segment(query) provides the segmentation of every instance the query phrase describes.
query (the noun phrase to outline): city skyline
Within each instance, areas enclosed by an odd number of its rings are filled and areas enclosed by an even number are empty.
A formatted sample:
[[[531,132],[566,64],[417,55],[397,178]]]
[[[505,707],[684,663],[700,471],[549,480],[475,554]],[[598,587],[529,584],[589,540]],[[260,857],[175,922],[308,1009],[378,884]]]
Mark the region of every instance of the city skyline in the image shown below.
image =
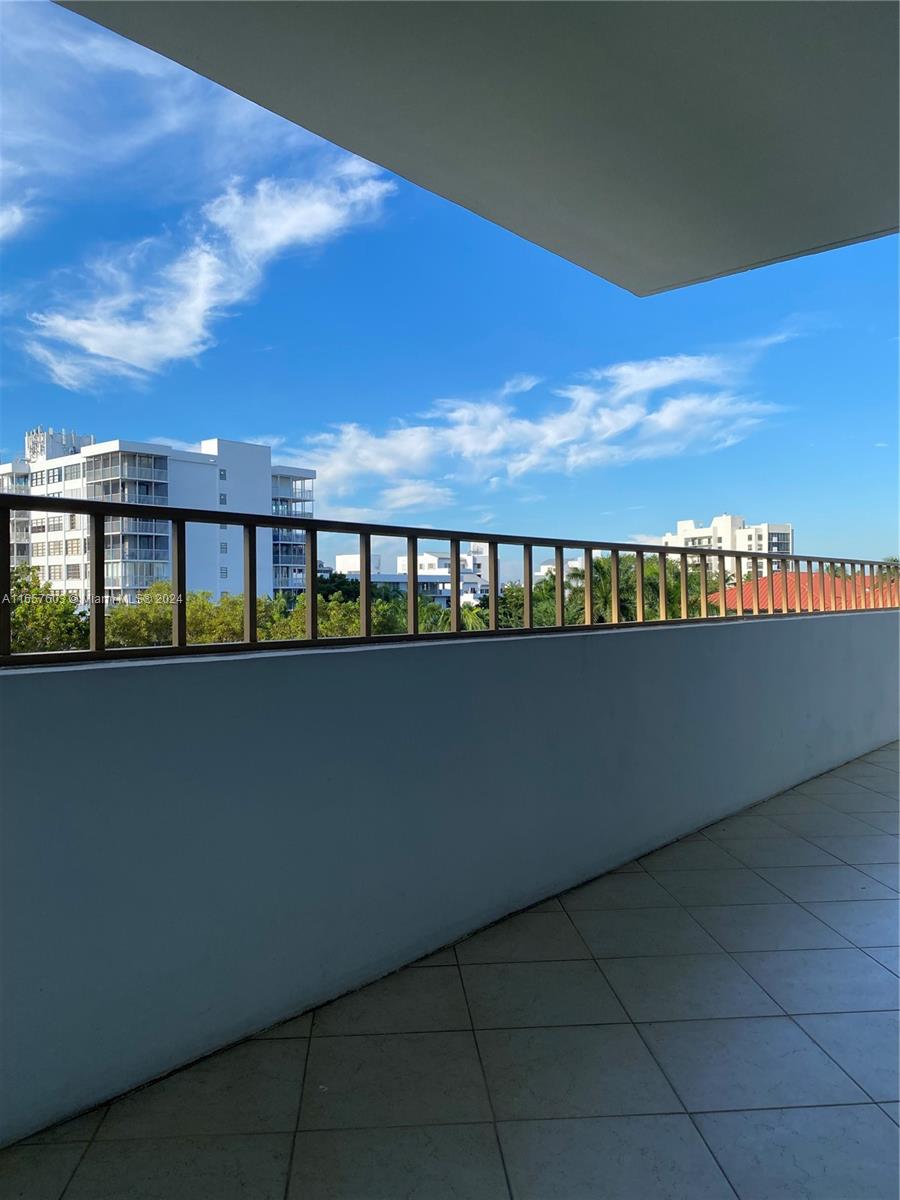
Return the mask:
[[[318,470],[317,516],[626,541],[723,511],[795,524],[802,549],[824,553],[896,554],[896,239],[882,239],[642,301],[465,211],[356,159],[191,73],[47,3],[3,7],[7,185],[1,215],[5,275],[2,461],[18,454],[24,430],[39,423],[112,437],[195,446],[203,436],[266,442],[278,461]],[[28,73],[28,51],[40,40],[54,57],[54,72]],[[76,88],[82,100],[77,145],[67,133],[66,97]]]

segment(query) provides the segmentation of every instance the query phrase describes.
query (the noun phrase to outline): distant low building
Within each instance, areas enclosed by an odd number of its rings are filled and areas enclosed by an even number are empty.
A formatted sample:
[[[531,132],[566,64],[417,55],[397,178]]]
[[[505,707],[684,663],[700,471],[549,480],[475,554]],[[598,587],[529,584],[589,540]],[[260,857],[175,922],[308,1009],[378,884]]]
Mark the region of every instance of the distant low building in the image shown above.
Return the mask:
[[[417,557],[418,595],[443,607],[449,607],[451,593],[450,554],[422,551]],[[460,553],[460,600],[462,604],[477,605],[488,593],[488,549],[487,544],[472,542],[468,551]],[[406,555],[397,556],[395,573],[382,573],[381,568],[381,556],[373,553],[371,561],[371,581],[374,586],[381,586],[405,594],[408,589],[408,559]],[[360,559],[358,554],[343,554],[335,556],[335,569],[349,578],[359,579]]]

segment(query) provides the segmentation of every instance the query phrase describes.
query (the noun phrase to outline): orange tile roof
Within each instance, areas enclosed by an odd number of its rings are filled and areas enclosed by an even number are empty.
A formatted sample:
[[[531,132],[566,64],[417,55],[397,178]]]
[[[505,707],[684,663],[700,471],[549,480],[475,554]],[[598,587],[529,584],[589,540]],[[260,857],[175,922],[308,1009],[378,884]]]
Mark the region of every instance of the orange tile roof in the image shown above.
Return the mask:
[[[824,579],[824,611],[884,606],[884,598],[889,601],[886,588],[883,598],[876,583],[867,572],[864,583],[861,574],[856,575],[856,604],[853,603],[852,581],[849,575],[833,577],[827,573]],[[821,590],[823,581],[818,572],[799,572],[801,610],[809,611],[809,597],[811,588],[814,611],[821,611]],[[778,571],[773,574],[772,598],[774,611],[780,612],[782,608],[783,572]],[[787,571],[787,606],[789,611],[796,611],[797,572]],[[758,580],[760,611],[768,611],[768,577],[764,574]],[[752,612],[753,588],[752,580],[744,579],[742,585],[744,613]],[[737,586],[726,587],[726,606],[729,611],[737,610]],[[709,594],[709,604],[717,604],[719,592]]]

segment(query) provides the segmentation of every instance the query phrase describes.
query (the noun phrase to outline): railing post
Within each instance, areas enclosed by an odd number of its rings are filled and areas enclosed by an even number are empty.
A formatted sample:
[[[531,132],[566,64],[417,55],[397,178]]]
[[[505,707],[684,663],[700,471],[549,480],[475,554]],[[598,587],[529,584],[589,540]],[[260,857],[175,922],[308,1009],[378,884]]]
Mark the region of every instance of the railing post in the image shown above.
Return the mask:
[[[459,632],[461,628],[460,592],[461,582],[460,549],[460,540],[455,538],[450,540],[450,628],[451,632]]]
[[[619,574],[619,550],[611,550],[610,555],[610,622],[617,625],[620,621]]]
[[[496,542],[488,542],[488,613],[489,629],[494,630],[498,629],[499,587],[499,563],[498,546]]]
[[[586,626],[593,626],[593,551],[589,548],[585,547],[583,551],[584,583],[584,622]]]
[[[172,645],[178,647],[187,646],[186,610],[186,523],[182,520],[176,519],[171,522],[172,550]]]
[[[667,579],[666,575],[667,559],[665,552],[660,552],[658,556],[658,620],[663,621],[668,620],[667,595]]]
[[[307,529],[306,536],[306,554],[305,587],[306,609],[305,620],[306,628],[305,632],[307,641],[317,641],[318,628],[317,621],[317,569],[318,565],[317,546],[317,531],[313,529]]]
[[[727,615],[726,582],[726,569],[725,556],[721,554],[718,557],[718,569],[719,591],[718,616],[723,617]]]
[[[414,537],[407,537],[407,617],[408,631],[410,635],[418,633],[418,539]]]
[[[885,608],[889,607],[889,594],[886,583],[886,569],[884,565],[880,563],[879,568],[879,573],[881,586],[882,602],[882,607]]]
[[[794,610],[796,614],[802,613],[801,573],[801,561],[798,559],[793,559],[793,569],[795,590],[794,603]]]
[[[688,584],[688,560],[686,552],[680,555],[680,611],[681,619],[686,620],[689,618]]]
[[[556,546],[554,558],[555,562],[555,622],[557,627],[565,626],[565,558],[563,546]]]
[[[752,576],[751,583],[751,591],[752,611],[754,616],[758,616],[760,611],[759,582],[759,561],[756,556],[751,559],[751,572]]]
[[[851,605],[854,611],[858,608],[857,579],[856,562],[849,562]]]
[[[836,586],[835,565],[833,561],[829,560],[827,564],[829,569],[828,574],[831,605],[831,612],[837,612],[836,593]]]
[[[528,629],[533,628],[533,547],[527,543],[523,548],[523,628]]]
[[[256,526],[246,524],[243,528],[243,641],[252,644],[257,641],[257,605],[256,601],[257,581]]]
[[[643,623],[645,618],[644,585],[644,560],[642,551],[635,551],[635,619],[637,623]]]
[[[774,614],[774,565],[773,560],[770,556],[766,561],[767,583],[767,610],[769,615]]]
[[[785,615],[788,611],[788,589],[787,591],[788,575],[787,573],[789,561],[786,557],[780,560],[781,574],[781,613]]]
[[[371,535],[362,531],[359,535],[359,614],[360,636],[366,638],[371,637],[372,631],[371,590]]]
[[[818,560],[818,591],[819,609],[822,613],[827,611],[827,604],[825,586],[826,582],[825,565],[824,560]]]
[[[2,520],[0,520],[0,655],[6,656],[11,654],[12,646],[12,605],[11,582],[11,537],[12,525],[10,509],[4,509]]]
[[[708,619],[709,614],[708,609],[708,578],[707,574],[708,562],[708,556],[702,553],[699,559],[699,607],[701,619]]]
[[[807,604],[806,611],[810,613],[815,612],[814,593],[813,588],[814,576],[813,567],[814,565],[812,560],[806,559],[807,577]]]
[[[91,514],[90,519],[91,550],[90,555],[90,585],[91,597],[90,620],[90,650],[101,653],[105,648],[105,515]]]
[[[736,602],[736,615],[740,617],[744,616],[743,574],[742,565],[743,561],[742,556],[736,553],[735,558]]]

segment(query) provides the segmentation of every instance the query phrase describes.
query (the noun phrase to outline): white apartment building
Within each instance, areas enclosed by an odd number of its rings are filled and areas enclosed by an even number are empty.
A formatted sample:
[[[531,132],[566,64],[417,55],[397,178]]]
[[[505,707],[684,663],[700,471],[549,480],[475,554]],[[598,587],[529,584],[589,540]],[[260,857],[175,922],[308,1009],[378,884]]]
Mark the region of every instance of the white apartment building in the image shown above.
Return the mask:
[[[314,470],[272,464],[270,447],[221,439],[203,440],[197,453],[159,444],[118,440],[96,443],[93,437],[38,427],[26,434],[24,456],[0,465],[0,491],[61,498],[97,499],[222,511],[219,524],[187,524],[187,589],[209,591],[214,599],[243,589],[243,533],[226,521],[227,510],[300,516],[312,516]],[[79,515],[34,512],[13,512],[11,539],[12,564],[29,563],[38,570],[42,582],[84,604],[89,597],[89,518]],[[133,603],[154,581],[171,579],[170,522],[132,518],[105,519],[105,565],[107,598],[112,603]],[[257,576],[259,594],[284,594],[291,602],[305,586],[305,534],[291,529],[258,530],[257,540]]]
[[[693,519],[677,521],[675,532],[668,532],[652,540],[654,544],[677,547],[701,547],[718,552],[739,551],[744,555],[768,553],[790,555],[794,553],[794,533],[792,525],[768,523],[748,524],[744,517],[725,513],[714,517],[708,526],[699,526]],[[735,558],[726,556],[726,570],[734,572]],[[743,563],[744,571],[749,570],[749,564]]]
[[[417,557],[418,571],[417,595],[445,607],[449,607],[451,590],[449,553],[422,551]],[[460,553],[460,600],[462,604],[475,605],[489,593],[488,570],[488,544],[471,542],[468,552]],[[371,558],[371,581],[373,585],[384,586],[405,594],[408,589],[408,557],[404,554],[396,558],[396,573],[381,573],[381,555],[373,554]],[[360,569],[360,554],[341,554],[335,556],[335,569],[349,578],[359,579]]]

